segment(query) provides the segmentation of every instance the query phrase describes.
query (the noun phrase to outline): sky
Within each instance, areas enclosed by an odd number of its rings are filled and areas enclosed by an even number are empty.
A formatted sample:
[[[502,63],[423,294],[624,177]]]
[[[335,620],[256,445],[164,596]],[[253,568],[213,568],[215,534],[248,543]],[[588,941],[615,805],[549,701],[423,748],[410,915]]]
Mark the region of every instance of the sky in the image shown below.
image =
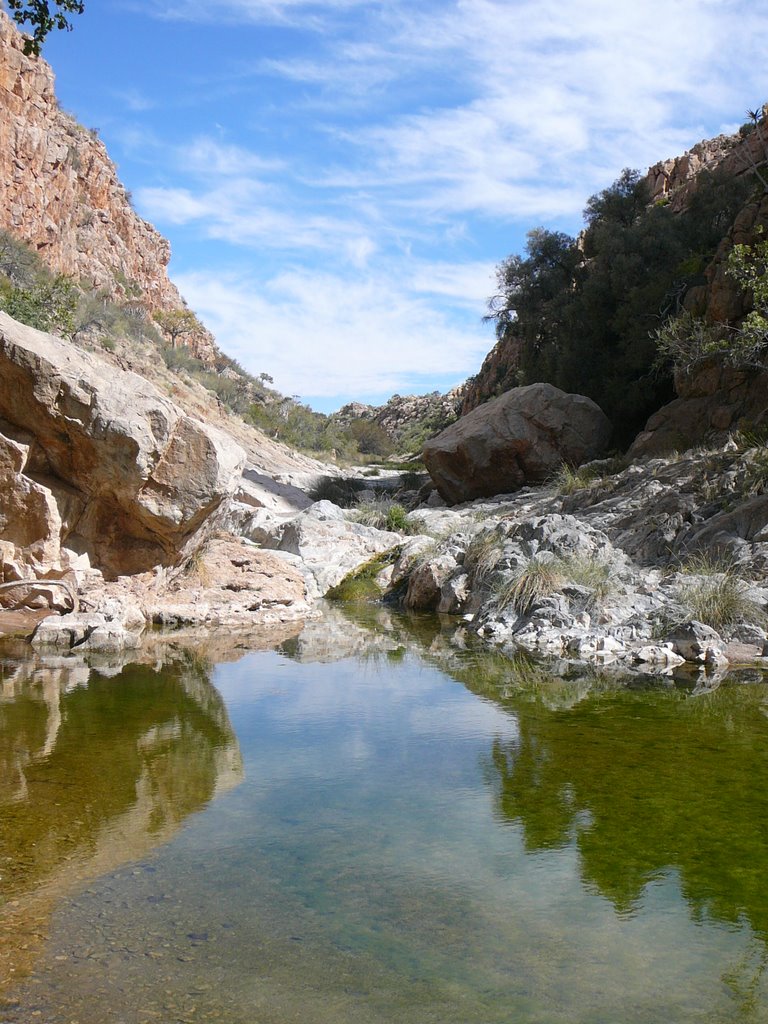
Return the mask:
[[[352,400],[381,403],[391,395],[446,390],[476,372],[494,341],[493,327],[482,319],[496,286],[495,267],[509,254],[524,251],[526,232],[538,226],[577,234],[587,197],[611,184],[624,167],[644,168],[745,121],[745,112],[768,99],[765,68],[768,8],[742,0],[244,0],[88,0],[71,33],[53,33],[43,49],[56,74],[61,105],[103,138],[137,209],[172,242],[171,276],[225,351],[252,373],[269,373],[278,389],[326,412]]]

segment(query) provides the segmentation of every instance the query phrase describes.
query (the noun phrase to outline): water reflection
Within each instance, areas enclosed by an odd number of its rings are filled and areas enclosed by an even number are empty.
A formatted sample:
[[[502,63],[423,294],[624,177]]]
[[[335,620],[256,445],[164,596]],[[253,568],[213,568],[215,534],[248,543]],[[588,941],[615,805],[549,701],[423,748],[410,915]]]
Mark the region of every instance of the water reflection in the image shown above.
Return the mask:
[[[638,675],[627,679],[571,667],[561,677],[524,657],[510,659],[457,633],[455,621],[399,615],[371,608],[337,614],[333,632],[339,657],[359,652],[370,629],[376,627],[368,657],[392,656],[411,647],[484,700],[491,700],[513,717],[518,727],[514,739],[494,738],[482,764],[500,820],[521,825],[525,848],[530,853],[577,847],[583,883],[609,899],[620,914],[630,914],[640,905],[647,885],[673,872],[679,876],[682,893],[695,920],[709,918],[735,926],[747,921],[762,940],[768,940],[768,786],[768,679],[758,671],[735,672],[717,688],[703,693],[688,676]],[[288,645],[291,656],[312,661],[316,650],[312,628]],[[329,646],[327,625],[321,647],[325,655]]]
[[[359,617],[330,613],[270,653],[246,657],[214,673],[242,747],[248,778],[219,801],[211,793],[239,778],[237,745],[205,660],[180,650],[161,673],[156,665],[128,668],[13,688],[5,710],[16,715],[16,749],[3,753],[9,784],[3,810],[23,807],[37,793],[37,813],[48,817],[32,857],[20,841],[0,851],[20,860],[17,893],[59,888],[76,859],[106,874],[62,905],[35,976],[14,991],[3,1020],[27,1022],[34,1007],[48,1020],[100,1024],[146,1020],[219,1020],[228,1024],[321,1020],[333,1024],[574,1024],[757,1021],[766,1019],[766,903],[758,884],[768,865],[763,834],[766,721],[763,684],[733,682],[705,695],[685,680],[636,676],[629,684],[597,673],[553,675],[527,660],[510,661],[477,645],[453,623],[368,609]],[[110,771],[111,757],[127,765],[112,791],[96,779],[97,802],[67,794],[67,782]],[[183,815],[210,803],[170,844],[126,870],[108,870],[175,832]],[[235,658],[229,639],[212,659]],[[142,840],[131,850],[133,814]],[[67,860],[66,833],[73,835],[75,858]],[[95,713],[78,710],[89,690]],[[109,856],[96,856],[103,835]]]
[[[203,808],[216,793],[232,788],[243,778],[240,751],[221,698],[209,681],[210,665],[192,652],[167,648],[160,664],[129,664],[103,673],[74,658],[39,659],[7,650],[0,662],[0,883],[0,987],[29,968],[44,937],[53,901],[82,880],[100,875],[168,840],[187,816]]]

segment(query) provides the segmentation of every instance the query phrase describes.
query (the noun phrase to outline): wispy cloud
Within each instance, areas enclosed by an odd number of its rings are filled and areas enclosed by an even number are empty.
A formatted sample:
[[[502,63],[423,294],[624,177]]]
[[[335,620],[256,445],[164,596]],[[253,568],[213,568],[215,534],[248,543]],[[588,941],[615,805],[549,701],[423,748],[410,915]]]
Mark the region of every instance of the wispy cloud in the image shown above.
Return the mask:
[[[461,328],[448,313],[437,313],[430,299],[399,278],[386,279],[380,274],[342,276],[301,269],[283,273],[265,283],[243,277],[199,273],[185,274],[176,279],[191,305],[204,317],[225,349],[256,374],[266,369],[281,389],[304,396],[385,395],[398,391],[430,390],[429,381],[436,377],[462,379],[469,364],[477,363],[489,346],[489,332],[476,321]],[[424,283],[429,272],[423,267]]]
[[[316,27],[324,23],[328,15],[364,5],[368,0],[172,0],[168,2],[156,0],[152,3],[153,13],[158,17],[173,20],[190,20],[204,22],[215,20],[269,24],[294,24],[299,17],[305,27]]]
[[[217,80],[250,89],[253,106],[241,133],[190,130],[188,142],[166,147],[157,179],[134,190],[141,212],[164,225],[195,231],[201,238],[276,256],[271,277],[258,279],[209,270],[186,274],[181,283],[191,301],[246,366],[273,373],[289,391],[326,395],[396,388],[429,372],[464,375],[474,372],[490,339],[480,323],[485,297],[494,291],[492,261],[521,245],[524,230],[542,222],[577,231],[586,197],[609,184],[624,166],[640,167],[683,151],[762,101],[767,11],[744,0],[649,0],[641,5],[605,0],[393,0],[173,0],[155,6],[159,17],[237,26],[256,43],[268,29],[272,47],[200,71],[215,93]],[[233,265],[232,253],[223,253],[222,265]]]

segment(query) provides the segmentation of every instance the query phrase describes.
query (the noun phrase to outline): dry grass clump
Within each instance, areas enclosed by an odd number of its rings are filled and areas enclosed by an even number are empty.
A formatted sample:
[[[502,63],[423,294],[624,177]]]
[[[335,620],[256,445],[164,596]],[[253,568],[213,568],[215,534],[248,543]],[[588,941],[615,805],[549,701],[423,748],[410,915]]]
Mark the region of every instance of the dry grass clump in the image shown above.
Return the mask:
[[[690,582],[683,583],[679,590],[679,599],[689,618],[694,619],[719,630],[735,625],[742,621],[764,626],[767,620],[764,610],[749,597],[750,585],[741,575],[733,564],[706,553],[688,557],[681,567],[681,571],[684,575],[693,577]]]
[[[515,571],[512,576],[501,584],[496,591],[497,604],[500,610],[510,605],[520,614],[528,614],[533,607],[544,598],[549,596],[562,586],[564,579],[560,566],[553,560],[547,561],[533,558]]]
[[[502,553],[502,542],[494,530],[486,530],[478,533],[472,538],[466,550],[464,558],[464,567],[471,575],[476,585],[484,585]]]
[[[615,588],[610,564],[590,555],[574,555],[546,560],[534,557],[516,571],[512,576],[501,583],[496,592],[497,603],[500,610],[510,605],[520,614],[528,614],[537,603],[571,583],[592,590],[591,604],[602,604]]]
[[[600,475],[597,470],[587,467],[581,467],[577,468],[567,463],[563,463],[554,478],[553,482],[557,493],[564,495],[569,495],[577,491],[586,489],[595,485],[598,481]]]
[[[768,446],[761,446],[753,449],[748,453],[743,488],[744,497],[765,493],[768,489]]]
[[[574,555],[566,558],[559,560],[562,571],[569,582],[588,588],[593,592],[593,603],[599,604],[605,601],[615,590],[615,584],[612,574],[612,565],[594,556],[586,555]]]

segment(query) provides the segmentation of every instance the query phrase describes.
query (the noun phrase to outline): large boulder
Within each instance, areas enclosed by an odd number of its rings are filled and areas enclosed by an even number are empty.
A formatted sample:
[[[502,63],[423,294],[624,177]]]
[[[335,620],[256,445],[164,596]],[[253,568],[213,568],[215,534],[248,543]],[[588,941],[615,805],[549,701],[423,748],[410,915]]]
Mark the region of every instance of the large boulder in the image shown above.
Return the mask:
[[[606,451],[612,432],[610,421],[592,400],[583,396],[567,394],[550,384],[538,383],[512,390],[474,409],[424,445],[424,461],[439,492],[446,501],[453,503],[514,491],[527,484],[542,482],[552,475],[563,462],[575,465],[600,457]]]
[[[41,562],[55,563],[58,544],[88,555],[93,564],[112,576],[172,564],[235,487],[245,460],[244,452],[225,434],[188,416],[145,379],[116,367],[62,340],[19,324],[0,312],[0,472],[3,494],[0,510],[0,539],[5,557],[14,553],[39,571]]]

